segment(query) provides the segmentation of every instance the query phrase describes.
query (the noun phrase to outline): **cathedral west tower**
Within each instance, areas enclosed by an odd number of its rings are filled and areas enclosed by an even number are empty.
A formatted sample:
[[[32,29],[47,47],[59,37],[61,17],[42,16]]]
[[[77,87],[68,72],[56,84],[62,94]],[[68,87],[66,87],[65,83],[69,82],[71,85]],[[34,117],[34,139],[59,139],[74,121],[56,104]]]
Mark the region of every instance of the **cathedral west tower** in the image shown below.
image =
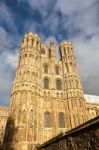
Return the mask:
[[[65,41],[59,44],[60,54],[60,60],[57,60],[56,55],[56,51],[55,46],[53,41],[51,41],[49,48],[46,44],[42,44],[40,37],[36,34],[30,32],[24,36],[21,47],[19,57],[18,66],[16,71],[16,75],[13,87],[11,99],[11,107],[12,113],[8,119],[4,140],[4,150],[34,150],[36,145],[44,142],[55,136],[61,132],[67,131],[88,120],[87,116],[86,103],[84,97],[83,91],[80,80],[73,49],[71,41]]]

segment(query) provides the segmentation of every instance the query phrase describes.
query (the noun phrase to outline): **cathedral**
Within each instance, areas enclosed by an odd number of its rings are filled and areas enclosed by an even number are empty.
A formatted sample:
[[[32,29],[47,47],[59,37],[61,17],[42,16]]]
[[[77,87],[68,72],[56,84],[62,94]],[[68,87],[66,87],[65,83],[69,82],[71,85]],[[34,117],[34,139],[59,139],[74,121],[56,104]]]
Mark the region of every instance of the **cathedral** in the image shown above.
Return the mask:
[[[74,50],[71,41],[64,41],[59,44],[59,49],[60,57],[61,58],[57,59],[56,54],[56,50],[55,46],[54,41],[50,41],[50,46],[43,44],[39,36],[35,33],[29,32],[23,38],[19,54],[18,64],[17,67],[16,74],[11,94],[10,106],[6,107],[0,107],[0,142],[4,150],[35,150],[37,144],[41,144],[45,142],[59,134],[70,130],[96,116],[99,114],[99,104],[93,104],[87,103],[85,97],[84,99],[84,94],[80,78],[79,72],[77,68],[76,59],[74,54]]]

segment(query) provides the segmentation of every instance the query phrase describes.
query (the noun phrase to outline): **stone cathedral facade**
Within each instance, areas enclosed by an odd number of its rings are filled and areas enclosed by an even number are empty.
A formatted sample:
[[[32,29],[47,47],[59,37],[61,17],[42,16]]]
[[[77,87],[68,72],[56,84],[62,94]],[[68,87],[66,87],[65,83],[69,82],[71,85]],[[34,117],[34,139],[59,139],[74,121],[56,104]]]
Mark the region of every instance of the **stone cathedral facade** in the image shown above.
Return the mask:
[[[36,34],[30,32],[24,36],[20,50],[18,64],[16,72],[16,76],[14,82],[11,97],[11,101],[10,110],[9,114],[7,118],[7,123],[5,131],[3,147],[4,150],[34,150],[37,144],[41,144],[62,132],[68,131],[85,122],[90,118],[89,115],[81,83],[79,74],[76,63],[76,59],[74,55],[74,51],[72,43],[69,41],[65,41],[59,44],[60,59],[58,60],[56,57],[56,49],[53,41],[51,41],[49,47],[45,44],[42,43],[40,37]]]

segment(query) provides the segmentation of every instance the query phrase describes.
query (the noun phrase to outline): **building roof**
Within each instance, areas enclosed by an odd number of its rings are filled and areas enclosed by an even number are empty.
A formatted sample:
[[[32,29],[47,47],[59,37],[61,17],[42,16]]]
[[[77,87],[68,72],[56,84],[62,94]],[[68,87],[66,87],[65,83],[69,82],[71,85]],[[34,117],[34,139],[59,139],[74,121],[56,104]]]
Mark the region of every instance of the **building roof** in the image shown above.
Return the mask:
[[[87,102],[98,104],[99,104],[99,96],[93,95],[84,94],[84,96]]]

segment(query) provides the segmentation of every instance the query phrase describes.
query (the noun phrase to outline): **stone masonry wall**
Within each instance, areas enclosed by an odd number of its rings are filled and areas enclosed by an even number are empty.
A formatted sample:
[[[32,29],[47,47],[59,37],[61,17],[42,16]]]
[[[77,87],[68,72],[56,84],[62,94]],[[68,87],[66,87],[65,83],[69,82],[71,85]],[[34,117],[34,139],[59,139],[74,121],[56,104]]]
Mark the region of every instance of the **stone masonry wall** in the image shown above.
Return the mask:
[[[42,145],[38,146],[38,150],[99,150],[99,116],[95,118],[72,130],[64,134],[62,134],[50,140]]]
[[[5,133],[5,130],[7,119],[9,115],[10,111],[10,107],[0,107],[0,146],[3,142],[3,138]]]

